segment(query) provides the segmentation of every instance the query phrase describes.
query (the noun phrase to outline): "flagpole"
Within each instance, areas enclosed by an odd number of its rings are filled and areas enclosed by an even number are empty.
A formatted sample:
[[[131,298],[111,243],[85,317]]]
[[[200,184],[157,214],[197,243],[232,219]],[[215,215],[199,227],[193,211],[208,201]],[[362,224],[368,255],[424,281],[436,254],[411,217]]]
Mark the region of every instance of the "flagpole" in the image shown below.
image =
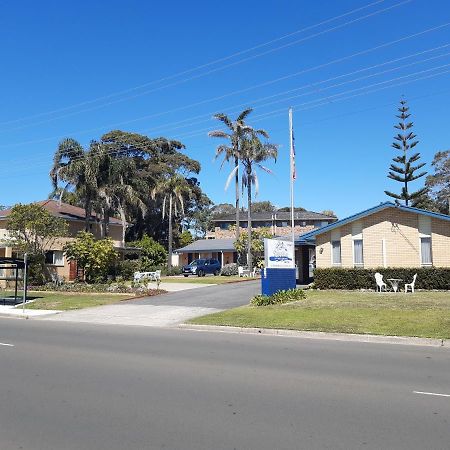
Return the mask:
[[[293,112],[292,108],[289,108],[289,121],[290,143],[290,195],[291,217],[291,225],[292,239],[292,243],[295,244],[294,216],[294,180],[295,176],[294,157],[295,159],[294,150],[293,123],[292,112]]]

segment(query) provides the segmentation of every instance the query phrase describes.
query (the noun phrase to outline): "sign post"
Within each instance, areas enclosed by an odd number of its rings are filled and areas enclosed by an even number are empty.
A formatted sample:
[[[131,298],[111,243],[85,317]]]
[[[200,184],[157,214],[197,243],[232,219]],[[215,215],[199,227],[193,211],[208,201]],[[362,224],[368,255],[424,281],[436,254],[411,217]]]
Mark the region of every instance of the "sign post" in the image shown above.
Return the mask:
[[[296,289],[295,251],[294,242],[275,239],[264,239],[265,268],[262,274],[262,295],[271,295],[281,290]]]

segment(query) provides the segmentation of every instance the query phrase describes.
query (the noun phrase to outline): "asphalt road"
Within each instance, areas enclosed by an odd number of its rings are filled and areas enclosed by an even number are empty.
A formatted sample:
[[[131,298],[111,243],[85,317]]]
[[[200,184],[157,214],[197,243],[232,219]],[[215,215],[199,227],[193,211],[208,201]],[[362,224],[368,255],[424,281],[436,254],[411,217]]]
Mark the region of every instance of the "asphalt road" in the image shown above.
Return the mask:
[[[196,289],[168,293],[160,297],[149,297],[142,299],[138,299],[132,302],[126,303],[134,303],[143,305],[148,304],[162,304],[170,306],[200,307],[207,308],[228,309],[248,304],[251,298],[261,292],[261,280],[254,281],[245,281],[234,283],[228,283],[207,287],[203,287]]]
[[[0,449],[5,450],[91,450],[158,449],[185,450],[256,449],[260,450],[313,449],[448,449],[450,445],[450,397],[415,394],[414,391],[450,394],[450,350],[443,348],[420,347],[305,340],[296,338],[202,332],[182,330],[0,319],[0,342],[11,346],[0,345]]]

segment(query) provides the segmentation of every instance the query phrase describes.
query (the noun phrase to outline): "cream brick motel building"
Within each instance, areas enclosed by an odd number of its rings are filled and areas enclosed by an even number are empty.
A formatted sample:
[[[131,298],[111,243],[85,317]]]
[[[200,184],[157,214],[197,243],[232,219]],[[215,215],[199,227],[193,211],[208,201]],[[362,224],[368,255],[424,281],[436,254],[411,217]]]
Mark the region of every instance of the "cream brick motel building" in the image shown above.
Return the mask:
[[[450,267],[450,216],[416,208],[397,205],[387,202],[302,235],[296,241],[297,252],[296,257],[298,266],[302,268],[300,279],[306,282],[311,276],[311,266],[322,268],[337,267],[348,268],[359,267],[364,268],[401,267],[405,268],[424,267]]]

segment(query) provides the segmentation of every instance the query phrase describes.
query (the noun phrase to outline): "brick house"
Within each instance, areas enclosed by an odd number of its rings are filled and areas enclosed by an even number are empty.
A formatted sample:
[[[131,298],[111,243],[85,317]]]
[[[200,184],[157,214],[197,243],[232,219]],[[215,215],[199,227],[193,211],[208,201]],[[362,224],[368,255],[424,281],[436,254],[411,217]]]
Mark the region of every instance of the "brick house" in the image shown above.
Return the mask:
[[[53,246],[46,251],[46,265],[50,272],[55,274],[64,279],[71,281],[75,279],[77,275],[76,263],[67,261],[63,251],[63,247],[65,243],[74,239],[79,231],[85,231],[85,209],[53,200],[43,200],[35,203],[44,208],[54,216],[64,219],[68,225],[68,236],[60,238],[56,240]],[[0,257],[11,257],[17,255],[14,247],[6,243],[8,235],[7,226],[8,217],[11,213],[11,209],[0,211]],[[115,249],[120,253],[125,251],[125,246],[122,240],[122,232],[123,226],[121,221],[116,218],[109,218],[109,236],[113,241]],[[98,240],[102,237],[101,228],[101,221],[99,217],[94,214],[91,216],[90,231]],[[10,278],[6,270],[0,267],[0,280],[6,281]]]
[[[175,251],[179,256],[179,260],[178,264],[181,266],[187,265],[196,259],[217,259],[223,267],[226,264],[237,262],[237,253],[234,247],[235,238],[227,238],[225,239],[201,239]]]
[[[252,213],[252,229],[265,228],[269,229],[273,236],[286,236],[291,235],[291,212],[262,212],[262,213]],[[294,214],[294,226],[295,234],[303,234],[307,232],[327,225],[337,220],[336,216],[331,216],[311,211],[296,211]],[[229,214],[213,220],[214,229],[206,233],[206,239],[213,239],[233,238],[236,233],[230,229],[236,224],[234,214]],[[247,228],[247,222],[246,213],[241,213],[240,218],[240,229],[244,232]]]
[[[311,277],[310,265],[314,264],[318,268],[339,267],[348,268],[357,267],[370,268],[393,267],[403,267],[408,268],[434,266],[439,267],[450,267],[450,216],[411,207],[401,206],[388,201],[379,205],[300,236],[296,241],[296,259],[301,271],[301,281],[308,282]]]

